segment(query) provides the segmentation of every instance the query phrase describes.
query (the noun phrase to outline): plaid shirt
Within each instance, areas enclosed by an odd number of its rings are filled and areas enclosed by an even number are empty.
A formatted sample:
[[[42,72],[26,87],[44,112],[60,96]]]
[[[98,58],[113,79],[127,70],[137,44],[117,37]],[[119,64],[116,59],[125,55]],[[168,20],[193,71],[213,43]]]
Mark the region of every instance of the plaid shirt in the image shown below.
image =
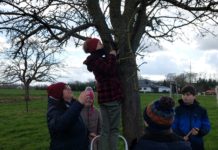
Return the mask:
[[[123,97],[121,87],[121,83],[119,79],[117,69],[116,58],[114,55],[110,54],[105,57],[100,56],[96,57],[95,55],[91,55],[87,57],[86,61],[83,63],[87,65],[88,70],[94,73],[97,83],[96,83],[98,95],[98,100],[99,104],[108,102],[119,101],[123,99]]]

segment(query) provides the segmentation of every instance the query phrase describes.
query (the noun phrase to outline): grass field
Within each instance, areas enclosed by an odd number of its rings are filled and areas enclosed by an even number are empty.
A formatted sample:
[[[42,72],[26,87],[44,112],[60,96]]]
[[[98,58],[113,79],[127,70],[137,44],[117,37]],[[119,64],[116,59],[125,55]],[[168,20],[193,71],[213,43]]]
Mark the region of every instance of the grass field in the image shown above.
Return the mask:
[[[35,90],[31,90],[31,98],[33,99],[29,104],[29,110],[28,114],[25,110],[25,103],[22,99],[23,92],[20,90],[4,89],[0,89],[0,150],[47,150],[49,146],[49,136],[47,128],[46,120],[47,100],[45,91]],[[218,139],[218,107],[215,96],[198,96],[198,98],[202,106],[203,106],[208,110],[208,114],[211,122],[212,129],[210,133],[205,137],[205,144],[206,150],[218,150],[218,144],[216,144]],[[158,98],[163,94],[141,94],[142,109],[144,109],[144,106],[153,100]],[[79,93],[75,93],[76,96]]]

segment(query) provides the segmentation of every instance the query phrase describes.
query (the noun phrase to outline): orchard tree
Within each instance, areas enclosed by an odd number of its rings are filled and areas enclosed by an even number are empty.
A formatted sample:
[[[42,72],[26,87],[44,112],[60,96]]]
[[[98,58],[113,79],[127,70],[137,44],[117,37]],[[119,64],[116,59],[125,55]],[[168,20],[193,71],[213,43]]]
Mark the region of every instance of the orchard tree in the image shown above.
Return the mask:
[[[77,46],[83,42],[87,37],[94,36],[99,36],[107,49],[110,49],[110,44],[114,42],[117,43],[114,49],[119,49],[119,62],[120,74],[124,91],[125,99],[123,103],[123,116],[122,116],[124,135],[130,143],[142,134],[143,126],[141,116],[140,98],[138,91],[137,66],[136,59],[139,48],[142,44],[149,45],[149,41],[164,39],[172,42],[177,33],[181,33],[180,29],[185,26],[191,26],[198,32],[202,34],[208,31],[203,24],[208,23],[213,25],[217,24],[218,8],[218,4],[217,0],[1,0],[0,5],[0,30],[5,31],[7,38],[11,40],[18,48],[14,51],[16,56],[31,36],[35,35],[39,36],[44,43],[51,41],[55,41],[57,46],[62,46],[68,42],[74,41]]]
[[[2,79],[1,83],[8,84],[10,84],[20,82],[23,84],[24,90],[24,94],[26,105],[26,110],[28,113],[28,101],[30,100],[30,96],[29,91],[30,85],[33,81],[38,82],[50,82],[54,81],[57,76],[58,75],[54,72],[60,64],[55,58],[55,54],[59,53],[60,51],[61,50],[49,44],[44,44],[40,43],[36,40],[32,41],[26,41],[26,43],[20,50],[16,57],[14,59],[14,51],[8,50],[6,50],[4,54],[5,56],[4,62],[2,62],[2,72],[1,70]]]

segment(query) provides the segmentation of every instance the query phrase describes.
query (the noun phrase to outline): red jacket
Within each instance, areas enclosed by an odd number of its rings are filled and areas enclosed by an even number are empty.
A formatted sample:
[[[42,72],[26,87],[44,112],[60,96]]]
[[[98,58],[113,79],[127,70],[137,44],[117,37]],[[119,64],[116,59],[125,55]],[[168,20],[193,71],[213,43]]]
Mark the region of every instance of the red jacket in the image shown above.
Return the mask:
[[[96,83],[98,95],[98,100],[99,104],[108,102],[119,101],[123,99],[123,96],[121,88],[121,84],[120,80],[118,76],[116,60],[116,58],[114,55],[110,54],[109,54],[104,57],[103,57],[101,53],[94,53],[87,57],[87,58],[84,62],[84,64],[86,64],[89,71],[94,73],[97,83]]]

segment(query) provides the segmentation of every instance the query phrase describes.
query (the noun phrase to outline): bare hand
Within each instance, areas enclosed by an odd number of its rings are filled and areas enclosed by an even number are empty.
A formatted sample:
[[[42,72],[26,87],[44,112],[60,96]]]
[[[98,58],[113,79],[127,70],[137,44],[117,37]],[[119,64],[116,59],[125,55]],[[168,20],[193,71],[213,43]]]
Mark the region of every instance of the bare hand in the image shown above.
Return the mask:
[[[87,92],[83,91],[84,92],[81,92],[79,97],[78,100],[81,104],[84,104],[87,98]]]
[[[199,128],[192,128],[191,133],[192,131],[192,135],[197,135],[199,132]]]
[[[90,133],[89,136],[90,141],[91,140],[95,137],[98,136],[94,133]]]
[[[115,50],[111,50],[110,53],[111,54],[116,56],[116,51]]]
[[[189,138],[188,136],[184,136],[183,138],[186,142],[187,140],[188,142]]]
[[[90,136],[93,137],[98,136],[94,133],[90,133]]]

